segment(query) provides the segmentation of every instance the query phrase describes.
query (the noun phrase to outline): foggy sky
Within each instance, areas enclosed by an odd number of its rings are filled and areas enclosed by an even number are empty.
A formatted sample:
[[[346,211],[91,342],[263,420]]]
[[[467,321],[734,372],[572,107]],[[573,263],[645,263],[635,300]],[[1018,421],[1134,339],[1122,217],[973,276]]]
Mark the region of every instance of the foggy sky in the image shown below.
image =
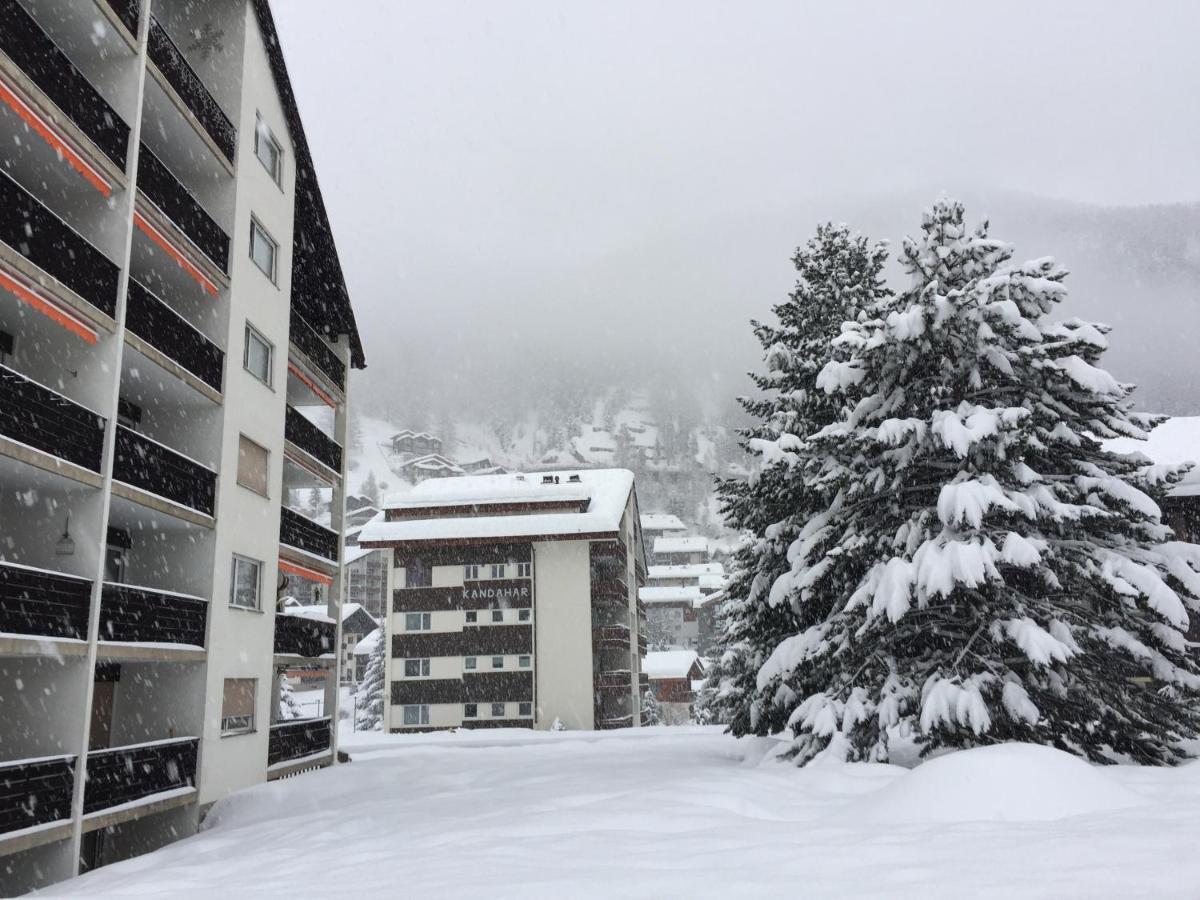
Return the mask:
[[[582,344],[616,368],[651,346],[689,366],[715,354],[750,352],[747,318],[764,315],[792,287],[791,249],[810,234],[817,218],[847,219],[879,197],[888,223],[896,218],[887,198],[905,197],[904,220],[916,231],[921,206],[944,190],[958,196],[1006,196],[1010,191],[1103,205],[1188,202],[1200,200],[1200,117],[1194,114],[1200,75],[1200,3],[989,3],[440,2],[358,0],[277,0],[273,7],[366,347],[369,380],[414,377],[404,358],[428,365],[431,347],[472,360],[446,377],[485,378],[497,344],[545,360],[548,348]],[[1029,255],[1059,254],[1055,246],[1037,246]]]

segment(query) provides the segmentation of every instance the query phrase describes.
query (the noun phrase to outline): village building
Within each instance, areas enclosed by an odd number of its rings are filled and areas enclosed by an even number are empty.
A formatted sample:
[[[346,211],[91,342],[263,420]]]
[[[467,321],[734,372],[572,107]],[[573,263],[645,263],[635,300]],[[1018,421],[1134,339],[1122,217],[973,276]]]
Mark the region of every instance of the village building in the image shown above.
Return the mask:
[[[96,0],[0,0],[0,588],[0,895],[8,896],[148,851],[196,831],[207,809],[233,791],[335,762],[336,757],[337,659],[349,375],[366,364],[322,195],[267,0],[191,3]],[[280,722],[280,672],[298,665],[319,674],[328,717]],[[276,598],[287,577],[320,583],[326,622],[278,614]],[[317,511],[288,508],[289,497],[320,496]]]
[[[662,723],[668,725],[684,725],[692,722],[697,686],[704,678],[704,670],[698,654],[693,650],[672,650],[647,653],[645,667],[650,690],[656,701]]]
[[[389,731],[414,731],[460,727],[514,726],[547,729],[556,723],[579,731],[640,725],[645,620],[637,592],[645,577],[645,561],[633,474],[623,469],[476,476],[426,481],[386,507],[384,520],[368,523],[359,535],[359,546],[384,550],[393,555],[389,576],[391,602],[384,724]]]
[[[699,629],[697,609],[703,597],[698,586],[644,586],[639,591],[639,598],[646,607],[648,646],[653,650],[660,651],[675,648],[696,649],[699,644]]]
[[[443,446],[443,441],[438,437],[427,432],[415,432],[408,429],[404,429],[394,435],[391,440],[392,453],[400,455],[409,456],[422,456],[432,454],[440,454]]]
[[[660,536],[654,540],[651,565],[693,565],[709,561],[710,551],[708,540],[701,536]]]
[[[641,516],[641,523],[645,539],[652,543],[654,539],[661,537],[675,537],[686,536],[688,528],[677,515],[665,513],[646,513]]]

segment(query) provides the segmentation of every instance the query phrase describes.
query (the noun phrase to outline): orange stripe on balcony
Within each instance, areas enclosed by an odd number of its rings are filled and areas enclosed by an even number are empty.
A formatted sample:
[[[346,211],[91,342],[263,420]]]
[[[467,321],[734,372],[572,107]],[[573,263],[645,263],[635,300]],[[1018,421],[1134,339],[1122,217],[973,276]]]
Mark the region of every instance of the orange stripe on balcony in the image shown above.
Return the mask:
[[[25,302],[86,342],[93,345],[97,343],[97,333],[78,319],[52,301],[42,296],[31,287],[5,272],[0,271],[0,285]]]
[[[312,379],[302,372],[296,364],[289,360],[288,365],[288,370],[315,393],[324,403],[334,409],[338,406],[335,401],[318,387]]]
[[[333,581],[332,577],[325,574],[281,559],[278,564],[278,568],[280,571],[299,576],[312,581],[328,586],[332,585]]]
[[[135,211],[134,216],[135,222],[142,231],[153,241],[163,249],[195,280],[199,283],[204,290],[215,297],[218,293],[217,286],[194,264],[139,212]]]
[[[92,166],[58,133],[56,129],[31,107],[4,81],[0,81],[0,98],[8,105],[65,160],[105,197],[111,196],[112,184]]]

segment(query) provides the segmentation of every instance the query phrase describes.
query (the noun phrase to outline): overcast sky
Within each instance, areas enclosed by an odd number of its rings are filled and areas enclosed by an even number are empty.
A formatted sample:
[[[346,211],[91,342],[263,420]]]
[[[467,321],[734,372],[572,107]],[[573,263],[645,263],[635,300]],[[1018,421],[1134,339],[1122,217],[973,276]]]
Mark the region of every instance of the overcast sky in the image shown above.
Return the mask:
[[[1102,204],[1156,203],[1200,200],[1199,3],[1074,3],[612,2],[401,2],[390,0],[281,0],[273,8],[360,322],[373,326],[366,352],[379,356],[384,325],[438,335],[477,314],[494,323],[499,315],[552,308],[537,286],[544,276],[557,293],[576,266],[588,272],[667,237],[793,208],[803,198],[986,186]],[[786,252],[807,234],[781,234],[776,258],[781,292],[791,285]],[[632,284],[671,285],[671,272],[639,272]],[[761,314],[779,296],[771,294],[737,315]],[[620,272],[604,271],[605,284],[620,285]]]

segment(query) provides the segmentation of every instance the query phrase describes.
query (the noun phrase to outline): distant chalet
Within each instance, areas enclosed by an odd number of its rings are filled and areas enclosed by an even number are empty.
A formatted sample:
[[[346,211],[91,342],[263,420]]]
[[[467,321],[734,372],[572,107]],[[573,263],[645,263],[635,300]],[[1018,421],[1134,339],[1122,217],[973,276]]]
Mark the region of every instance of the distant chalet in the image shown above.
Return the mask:
[[[556,721],[574,731],[641,725],[641,696],[648,686],[641,667],[645,651],[645,613],[637,595],[646,578],[646,563],[633,474],[625,469],[600,470],[478,475],[425,480],[399,500],[384,504],[384,518],[367,523],[359,534],[359,547],[390,550],[393,557],[387,580],[392,609],[386,625],[390,641],[386,673],[385,722],[389,731],[420,731],[461,727],[552,727]]]

